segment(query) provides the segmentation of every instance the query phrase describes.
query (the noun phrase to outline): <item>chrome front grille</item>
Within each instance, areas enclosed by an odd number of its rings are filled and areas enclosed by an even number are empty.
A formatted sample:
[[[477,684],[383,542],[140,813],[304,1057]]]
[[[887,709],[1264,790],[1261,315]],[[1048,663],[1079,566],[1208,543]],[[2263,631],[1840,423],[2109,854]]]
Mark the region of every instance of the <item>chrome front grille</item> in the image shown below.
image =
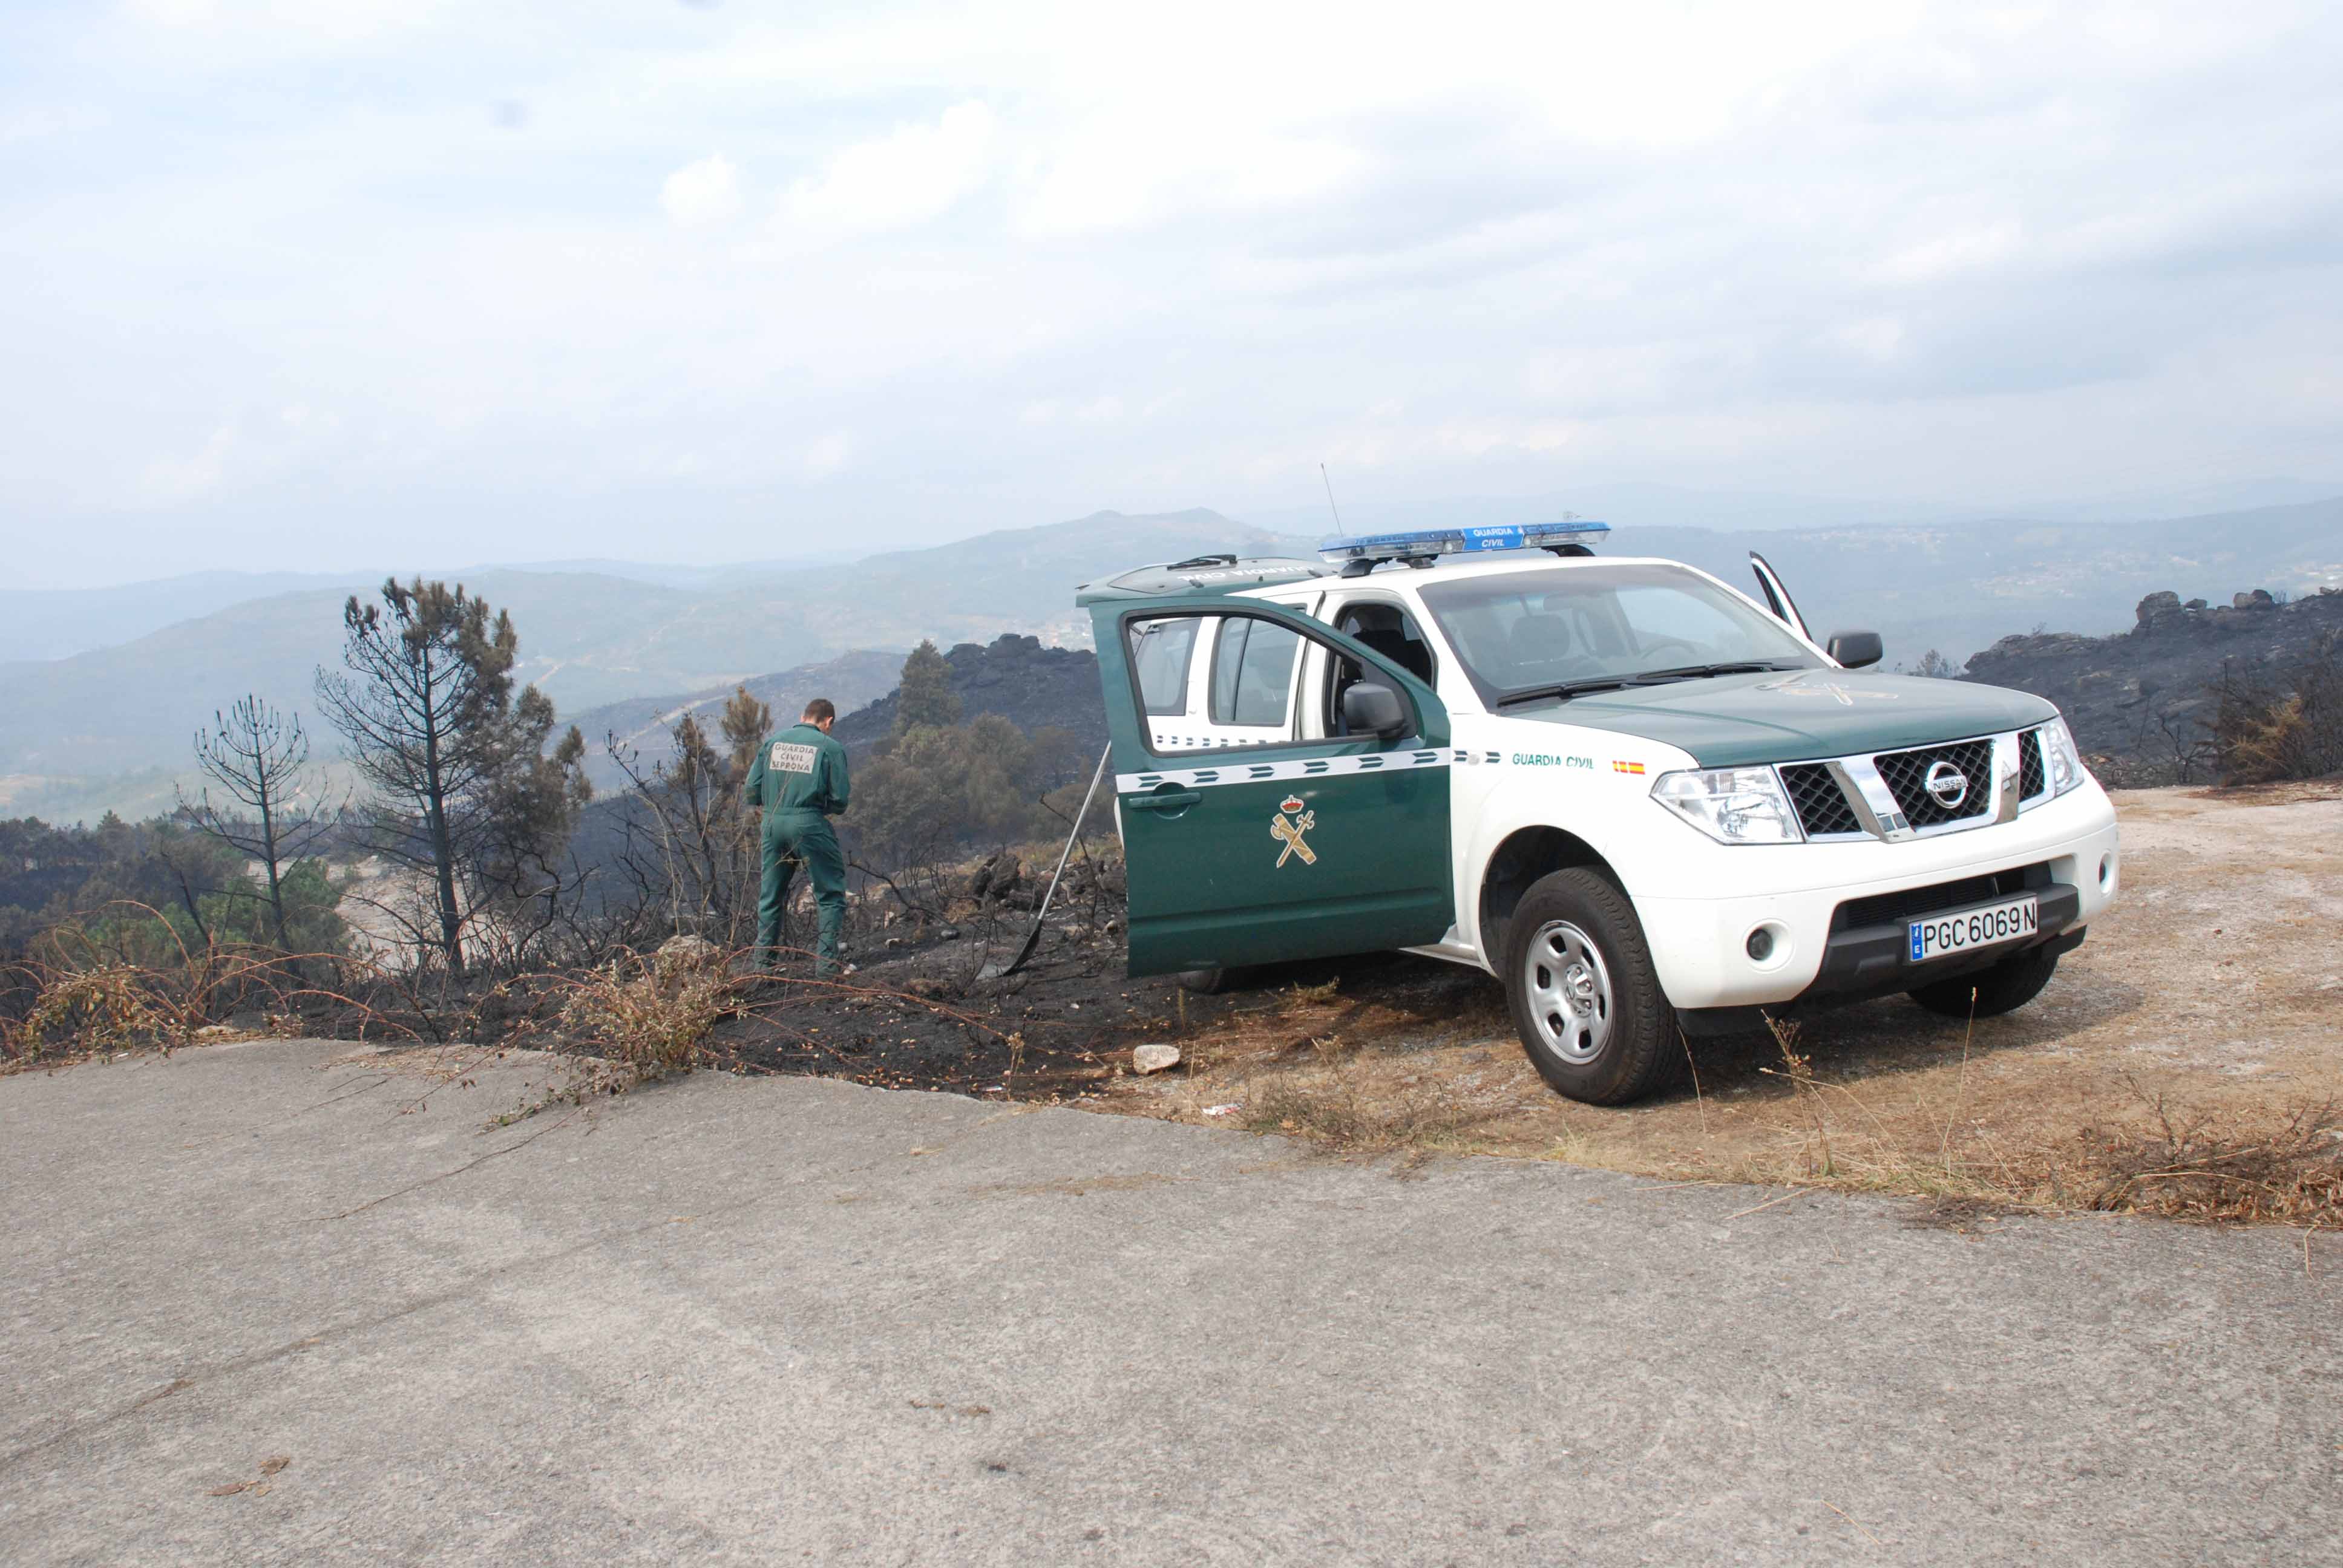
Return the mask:
[[[1985,816],[1992,810],[1992,741],[1981,739],[1875,756],[1873,762],[1907,821],[1916,830]]]
[[[2019,736],[2020,773],[2019,794],[2021,799],[2030,799],[2043,793],[2048,788],[2040,734],[2036,730],[2026,730]]]
[[[1807,840],[1871,839],[1895,841],[2014,820],[2020,810],[2047,801],[2048,789],[2039,727],[2030,729],[1881,753],[1778,764],[1775,769]]]
[[[1846,795],[1826,765],[1814,763],[1785,765],[1779,771],[1803,830],[1810,838],[1863,833],[1862,824]]]

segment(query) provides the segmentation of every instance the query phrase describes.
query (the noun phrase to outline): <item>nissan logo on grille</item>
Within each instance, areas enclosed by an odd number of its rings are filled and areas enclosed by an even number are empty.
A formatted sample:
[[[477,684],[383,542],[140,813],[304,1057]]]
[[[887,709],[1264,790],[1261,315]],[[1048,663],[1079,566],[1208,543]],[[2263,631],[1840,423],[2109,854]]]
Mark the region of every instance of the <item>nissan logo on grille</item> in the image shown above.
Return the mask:
[[[1929,796],[1941,807],[1948,811],[1956,809],[1965,801],[1969,791],[1969,782],[1966,775],[1950,762],[1941,759],[1929,766],[1922,784]]]

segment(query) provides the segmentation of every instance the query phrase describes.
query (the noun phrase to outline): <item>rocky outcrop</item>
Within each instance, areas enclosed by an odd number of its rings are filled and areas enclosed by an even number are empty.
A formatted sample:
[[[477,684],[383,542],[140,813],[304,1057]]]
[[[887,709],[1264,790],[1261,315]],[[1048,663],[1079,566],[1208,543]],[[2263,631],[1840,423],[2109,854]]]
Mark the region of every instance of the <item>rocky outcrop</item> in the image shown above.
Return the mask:
[[[2161,590],[2140,599],[2131,630],[2101,638],[2047,632],[2004,638],[1969,660],[1962,678],[2031,691],[2055,701],[2066,715],[2084,752],[2102,758],[2167,761],[2204,737],[2198,720],[2209,717],[2215,702],[2209,689],[2227,670],[2282,672],[2343,642],[2343,592],[2328,589],[2286,603],[2264,588],[2237,592],[2226,606]]]

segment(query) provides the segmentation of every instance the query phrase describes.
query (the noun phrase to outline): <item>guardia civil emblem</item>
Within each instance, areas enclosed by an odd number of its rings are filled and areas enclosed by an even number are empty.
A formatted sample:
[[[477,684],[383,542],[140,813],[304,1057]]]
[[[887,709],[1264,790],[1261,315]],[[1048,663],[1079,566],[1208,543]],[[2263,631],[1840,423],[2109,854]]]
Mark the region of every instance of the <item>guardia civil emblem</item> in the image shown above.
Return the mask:
[[[1898,700],[1896,692],[1865,688],[1852,690],[1834,681],[1812,682],[1807,678],[1815,672],[1802,671],[1783,680],[1757,684],[1753,689],[1799,697],[1826,698],[1846,707],[1855,706],[1858,699],[1872,702]]]
[[[1289,858],[1298,856],[1304,865],[1314,865],[1317,857],[1303,837],[1315,824],[1314,812],[1309,810],[1302,799],[1290,795],[1282,801],[1270,827],[1271,836],[1284,845],[1275,863],[1278,868],[1284,866]]]

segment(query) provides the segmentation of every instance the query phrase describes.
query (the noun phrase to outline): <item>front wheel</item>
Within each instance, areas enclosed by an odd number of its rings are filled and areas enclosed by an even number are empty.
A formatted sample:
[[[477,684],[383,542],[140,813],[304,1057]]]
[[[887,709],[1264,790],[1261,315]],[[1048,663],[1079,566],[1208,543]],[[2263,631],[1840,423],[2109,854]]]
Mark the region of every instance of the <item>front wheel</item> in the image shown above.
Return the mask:
[[[1674,1012],[1659,984],[1649,948],[1631,903],[1618,887],[1594,869],[1574,868],[1544,877],[1532,886],[1510,917],[1503,976],[1513,1021],[1530,1060],[1551,1087],[1569,1098],[1592,1104],[1618,1105],[1644,1098],[1671,1083],[1684,1057]]]
[[[1907,994],[1924,1009],[1941,1015],[1958,1019],[1993,1017],[2006,1014],[2031,1001],[2044,989],[2056,971],[2059,955],[2037,949],[2010,956],[1986,970],[1916,988]]]

